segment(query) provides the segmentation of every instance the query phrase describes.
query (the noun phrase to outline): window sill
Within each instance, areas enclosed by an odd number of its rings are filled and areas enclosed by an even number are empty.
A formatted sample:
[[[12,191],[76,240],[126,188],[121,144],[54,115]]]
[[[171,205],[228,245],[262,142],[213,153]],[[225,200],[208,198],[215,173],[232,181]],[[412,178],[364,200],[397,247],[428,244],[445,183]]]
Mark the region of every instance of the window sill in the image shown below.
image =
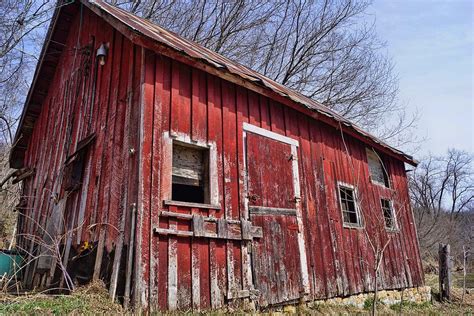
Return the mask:
[[[365,228],[363,225],[353,224],[343,223],[343,228],[353,229],[357,229],[361,230]]]
[[[386,232],[389,233],[397,233],[401,231],[397,228],[389,228],[385,227]]]
[[[386,186],[386,184],[381,182],[380,182],[370,179],[370,182],[374,185],[376,185],[385,189],[391,189],[391,187],[390,186]]]
[[[179,206],[193,208],[207,209],[211,209],[220,210],[222,206],[218,205],[199,203],[189,202],[170,200],[164,200],[163,203],[167,206]]]

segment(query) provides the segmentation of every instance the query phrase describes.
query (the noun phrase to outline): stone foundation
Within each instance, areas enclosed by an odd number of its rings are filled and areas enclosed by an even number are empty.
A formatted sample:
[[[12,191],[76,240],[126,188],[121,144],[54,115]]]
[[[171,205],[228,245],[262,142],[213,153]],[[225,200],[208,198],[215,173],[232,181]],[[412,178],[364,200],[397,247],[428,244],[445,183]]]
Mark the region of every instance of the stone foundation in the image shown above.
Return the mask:
[[[431,289],[428,285],[423,287],[409,288],[401,290],[382,290],[378,292],[378,297],[379,301],[388,306],[400,303],[403,296],[403,301],[408,302],[413,302],[419,304],[431,301]],[[351,305],[359,308],[363,308],[366,301],[373,298],[373,293],[363,293],[343,298],[339,297],[323,300],[314,301],[308,304],[315,305],[319,304],[340,305]]]

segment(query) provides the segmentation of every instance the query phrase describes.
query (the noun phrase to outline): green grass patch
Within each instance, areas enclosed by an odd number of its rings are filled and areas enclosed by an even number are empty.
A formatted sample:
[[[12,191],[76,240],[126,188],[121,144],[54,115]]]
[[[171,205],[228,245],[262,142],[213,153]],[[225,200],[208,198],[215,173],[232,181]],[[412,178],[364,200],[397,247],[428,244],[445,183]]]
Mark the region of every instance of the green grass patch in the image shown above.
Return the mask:
[[[401,311],[418,310],[418,311],[430,309],[432,305],[430,302],[418,303],[413,302],[409,301],[402,301],[404,302],[397,303],[390,306],[390,309],[399,312]]]
[[[49,314],[60,315],[72,313],[73,311],[83,313],[91,312],[90,306],[88,301],[85,297],[62,295],[61,296],[51,297],[38,296],[30,298],[25,297],[20,300],[16,298],[9,303],[5,302],[0,305],[0,314]]]
[[[364,309],[367,310],[371,310],[374,302],[374,298],[372,297],[368,297],[364,302]],[[379,299],[378,298],[377,307],[384,306],[385,306],[384,302],[383,302]]]

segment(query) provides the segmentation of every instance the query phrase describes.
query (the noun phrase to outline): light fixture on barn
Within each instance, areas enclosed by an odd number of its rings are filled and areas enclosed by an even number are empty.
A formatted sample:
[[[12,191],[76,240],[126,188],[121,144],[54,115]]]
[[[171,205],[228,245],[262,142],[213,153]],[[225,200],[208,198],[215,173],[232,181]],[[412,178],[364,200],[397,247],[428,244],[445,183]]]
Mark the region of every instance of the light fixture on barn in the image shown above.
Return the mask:
[[[105,65],[107,53],[107,44],[102,43],[100,47],[97,50],[96,56],[98,59],[99,63],[101,66]]]

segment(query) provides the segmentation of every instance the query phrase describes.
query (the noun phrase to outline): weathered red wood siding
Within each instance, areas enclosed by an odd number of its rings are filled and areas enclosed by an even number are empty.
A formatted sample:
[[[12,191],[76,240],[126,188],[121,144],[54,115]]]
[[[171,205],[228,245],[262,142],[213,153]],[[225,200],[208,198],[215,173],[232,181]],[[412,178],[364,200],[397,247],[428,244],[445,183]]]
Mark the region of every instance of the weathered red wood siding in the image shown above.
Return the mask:
[[[39,80],[52,80],[34,129],[25,158],[25,166],[36,168],[36,175],[24,181],[24,195],[29,203],[21,212],[19,246],[30,252],[35,248],[29,235],[43,236],[43,230],[51,219],[51,212],[59,200],[66,200],[63,231],[72,230],[67,243],[75,247],[86,241],[94,244],[100,253],[105,246],[104,256],[110,264],[114,257],[109,257],[117,242],[121,216],[127,216],[127,233],[129,222],[129,204],[136,202],[137,155],[130,155],[129,149],[138,147],[138,105],[140,80],[141,48],[137,47],[103,20],[85,8],[81,12],[71,15],[71,25],[65,45],[66,49],[60,58],[54,77]],[[76,150],[76,143],[93,133],[97,137],[87,153],[81,188],[71,193],[65,192],[63,186],[64,161]],[[103,43],[108,43],[109,47],[105,66],[98,66],[96,59],[96,50]],[[40,282],[32,266],[29,270],[28,283]],[[96,276],[104,277],[110,275],[110,269],[103,265]]]
[[[24,190],[28,205],[21,211],[19,245],[30,252],[35,249],[26,234],[41,234],[41,228],[46,226],[58,201],[66,198],[65,223],[69,229],[77,227],[66,243],[74,247],[85,241],[95,243],[98,253],[109,259],[119,240],[121,218],[125,217],[125,246],[130,244],[130,216],[135,204],[137,213],[134,249],[134,298],[136,303],[155,309],[205,309],[240,304],[240,299],[228,299],[240,291],[250,289],[252,274],[249,268],[249,249],[240,241],[158,235],[153,228],[174,228],[185,231],[192,229],[190,220],[160,216],[161,211],[199,215],[236,220],[244,219],[245,181],[243,123],[248,123],[299,141],[297,151],[303,229],[310,290],[307,298],[314,299],[348,295],[372,290],[374,257],[364,229],[344,228],[338,199],[337,182],[343,182],[357,186],[368,238],[376,236],[377,228],[371,219],[381,216],[380,197],[393,198],[399,211],[400,232],[386,233],[383,229],[381,239],[390,233],[393,239],[387,249],[382,267],[382,288],[390,289],[422,285],[423,278],[414,223],[408,199],[407,181],[403,162],[392,158],[384,157],[392,182],[391,190],[370,183],[365,144],[346,135],[342,137],[340,131],[255,92],[133,44],[104,21],[84,7],[81,13],[73,14],[65,52],[61,55],[54,78],[46,78],[51,84],[34,129],[25,157],[25,165],[36,169],[35,176],[25,181]],[[206,208],[165,205],[162,200],[170,199],[171,171],[170,135],[184,135],[192,141],[213,144],[217,151],[216,171],[219,207]],[[75,151],[77,143],[93,132],[97,136],[87,155],[81,188],[68,196],[61,186],[65,159]],[[96,69],[95,53],[101,43],[110,43],[106,64]],[[97,259],[95,277],[109,278],[110,268]],[[41,283],[33,268],[28,269],[30,283]],[[296,242],[284,249],[289,258],[297,251]],[[75,48],[80,47],[92,45],[90,58]]]
[[[228,291],[247,289],[241,244],[238,240],[225,242],[187,237],[165,236],[152,233],[152,227],[190,229],[189,221],[173,220],[159,216],[160,211],[170,211],[188,214],[200,214],[237,219],[243,217],[243,121],[300,141],[298,151],[302,197],[303,221],[311,290],[310,298],[322,298],[347,295],[373,290],[372,272],[374,257],[363,229],[343,228],[337,189],[337,181],[357,186],[364,219],[369,236],[375,236],[375,224],[369,219],[375,215],[381,217],[380,198],[385,196],[395,200],[395,204],[400,210],[398,220],[401,230],[392,234],[392,241],[387,249],[381,271],[383,288],[390,289],[421,285],[423,281],[414,223],[409,203],[404,163],[389,157],[384,157],[392,182],[392,190],[370,183],[365,144],[346,135],[344,141],[339,131],[256,93],[160,55],[146,51],[142,75],[143,81],[141,158],[140,163],[141,237],[141,288],[141,302],[160,309],[217,307],[233,302],[226,299]],[[163,133],[190,135],[190,139],[206,143],[212,142],[217,144],[219,197],[220,209],[203,209],[162,205],[169,188],[164,187],[171,175],[169,162],[163,149]],[[272,163],[272,157],[268,157],[268,163]]]

